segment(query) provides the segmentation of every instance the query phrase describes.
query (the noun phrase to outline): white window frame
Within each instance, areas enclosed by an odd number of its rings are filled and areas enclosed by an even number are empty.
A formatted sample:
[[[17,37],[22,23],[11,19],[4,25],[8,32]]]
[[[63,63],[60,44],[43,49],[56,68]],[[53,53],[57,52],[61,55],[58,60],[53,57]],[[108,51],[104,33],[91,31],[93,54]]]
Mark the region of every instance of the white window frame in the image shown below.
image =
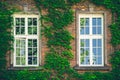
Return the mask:
[[[40,34],[39,36],[40,32],[39,28],[40,29],[39,27],[40,23],[39,22],[39,18],[40,16],[36,14],[14,14],[13,16],[14,26],[13,31],[14,29],[14,38],[15,40],[18,39],[25,39],[26,41],[26,46],[25,51],[26,49],[26,55],[25,59],[26,59],[25,65],[16,65],[16,52],[15,54],[16,50],[16,44],[15,43],[16,41],[14,41],[14,48],[13,61],[13,66],[16,67],[38,67],[40,62],[39,57],[40,59],[39,54],[40,52],[39,47],[39,43],[40,45],[39,41],[40,39],[39,38]],[[28,49],[27,51],[28,47],[28,39],[37,39],[37,64],[35,65],[28,65]],[[25,35],[16,35],[16,34],[15,31],[16,33],[15,28],[15,18],[25,18]],[[33,35],[35,34],[29,35],[28,32],[28,24],[27,26],[28,22],[28,18],[37,18],[37,34]]]
[[[77,47],[78,51],[77,49],[78,53],[78,58],[79,62],[78,60],[78,65],[82,67],[83,66],[84,67],[86,67],[89,66],[87,67],[92,66],[104,66],[104,49],[103,51],[104,47],[104,37],[103,32],[104,34],[103,30],[104,32],[103,28],[104,30],[104,23],[103,22],[104,18],[103,14],[89,14],[91,13],[85,14],[81,13],[81,15],[79,12],[78,19],[78,31],[77,29],[78,33],[78,40],[77,44],[78,48]],[[90,65],[84,65],[80,64],[80,42],[81,44],[80,40],[82,39],[89,39],[90,43],[90,48],[89,46],[90,50]],[[95,39],[101,39],[102,41],[102,64],[100,65],[93,65],[92,62],[93,62],[92,59],[92,48],[93,50],[92,45],[92,40]],[[93,17],[97,18],[101,18],[102,25],[101,23],[102,26],[102,30],[101,28],[102,33],[100,34],[92,34],[92,19]],[[90,34],[82,34],[81,36],[80,31],[80,18],[89,18],[90,19],[89,22],[90,20],[89,26],[90,24],[89,30],[90,28],[89,33]]]

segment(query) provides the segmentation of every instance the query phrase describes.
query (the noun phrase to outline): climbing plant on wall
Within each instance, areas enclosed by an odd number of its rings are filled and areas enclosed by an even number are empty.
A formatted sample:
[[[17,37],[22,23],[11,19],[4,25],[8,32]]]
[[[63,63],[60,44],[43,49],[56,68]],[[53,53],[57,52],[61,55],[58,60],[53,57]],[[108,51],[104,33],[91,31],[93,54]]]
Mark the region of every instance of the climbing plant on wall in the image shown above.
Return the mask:
[[[45,65],[44,65],[42,70],[34,71],[25,70],[17,71],[10,71],[6,70],[5,65],[6,67],[6,58],[5,60],[6,55],[11,49],[13,47],[11,47],[13,39],[12,32],[11,33],[12,27],[12,19],[11,15],[13,14],[13,10],[9,9],[7,5],[5,3],[1,2],[0,3],[0,47],[0,79],[3,80],[49,80],[73,80],[71,79],[80,80],[120,80],[119,78],[120,72],[119,68],[120,66],[120,60],[119,55],[120,57],[120,52],[119,50],[114,53],[113,54],[111,60],[113,70],[107,73],[93,72],[87,72],[83,74],[78,74],[78,72],[74,70],[74,69],[70,67],[70,63],[69,60],[73,58],[72,52],[71,51],[72,47],[70,44],[72,39],[74,39],[66,28],[70,23],[72,23],[74,16],[73,18],[73,13],[74,13],[71,8],[72,6],[73,5],[82,1],[85,1],[83,0],[34,0],[36,3],[37,8],[41,11],[42,9],[46,10],[47,14],[45,15],[41,15],[42,24],[43,22],[42,26],[44,29],[44,35],[47,39],[47,45],[49,49],[49,50],[46,54],[45,61]],[[112,11],[113,15],[113,17],[115,16],[116,18],[113,18],[113,22],[110,26],[111,33],[112,35],[111,44],[115,47],[120,44],[120,36],[119,38],[120,32],[119,28],[120,24],[120,4],[120,0],[115,0],[117,1],[111,0],[89,0],[99,6],[100,5],[104,6]],[[48,24],[44,24],[45,21]]]
[[[10,49],[11,51],[12,46],[11,48],[11,44],[13,40],[13,36],[11,35],[12,33],[11,34],[12,25],[11,27],[12,23],[12,17],[11,16],[13,12],[10,10],[9,11],[7,7],[6,6],[8,5],[2,2],[0,2],[0,70],[3,69],[5,69],[6,63],[6,58],[5,60],[6,52],[7,54]]]

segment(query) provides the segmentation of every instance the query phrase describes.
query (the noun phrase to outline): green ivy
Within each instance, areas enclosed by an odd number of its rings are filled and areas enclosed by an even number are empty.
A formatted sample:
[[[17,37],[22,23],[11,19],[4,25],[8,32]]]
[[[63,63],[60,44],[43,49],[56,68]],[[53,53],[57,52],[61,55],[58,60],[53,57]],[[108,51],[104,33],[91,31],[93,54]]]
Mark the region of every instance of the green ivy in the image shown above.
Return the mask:
[[[34,71],[25,70],[17,71],[10,71],[6,70],[5,65],[6,67],[6,53],[12,49],[13,39],[14,41],[13,36],[11,31],[12,29],[12,23],[13,21],[11,15],[13,14],[13,10],[9,9],[7,4],[3,2],[0,2],[0,29],[1,27],[0,32],[0,80],[46,80],[120,80],[119,78],[120,76],[120,68],[119,70],[120,64],[120,52],[118,48],[117,50],[119,51],[114,52],[112,56],[110,61],[112,65],[112,71],[106,73],[96,72],[87,72],[83,74],[80,74],[72,68],[71,69],[69,60],[73,58],[73,55],[71,51],[72,48],[70,44],[72,39],[74,39],[71,35],[71,34],[66,28],[69,24],[73,22],[74,18],[72,8],[71,10],[72,5],[76,5],[75,4],[86,0],[34,0],[36,3],[37,8],[41,11],[42,9],[46,9],[48,13],[49,14],[43,15],[42,14],[41,20],[42,18],[41,23],[43,22],[42,21],[46,23],[45,25],[43,24],[42,24],[43,34],[47,39],[47,45],[49,49],[49,50],[46,54],[45,58],[45,62],[44,66],[42,70]],[[119,45],[120,43],[120,4],[120,0],[89,0],[93,3],[99,6],[101,5],[107,7],[105,8],[111,9],[112,13],[115,14],[116,18],[114,19],[113,20],[113,25],[112,23],[109,27],[112,35],[111,44],[115,47]]]
[[[12,32],[11,34],[12,24],[12,17],[11,16],[13,12],[7,9],[9,8],[5,7],[7,6],[7,4],[2,2],[0,2],[0,70],[3,69],[5,69],[6,64],[6,60],[5,57],[7,52],[11,50],[12,46],[11,48],[12,44],[11,44],[13,40]]]

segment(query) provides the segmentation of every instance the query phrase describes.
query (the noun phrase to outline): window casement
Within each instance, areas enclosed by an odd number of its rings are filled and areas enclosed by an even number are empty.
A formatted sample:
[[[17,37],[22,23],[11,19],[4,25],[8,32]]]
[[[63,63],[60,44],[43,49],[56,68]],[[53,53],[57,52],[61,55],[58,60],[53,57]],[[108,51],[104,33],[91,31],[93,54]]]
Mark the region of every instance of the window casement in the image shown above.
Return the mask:
[[[35,66],[39,66],[39,16],[37,15],[31,15],[23,14],[21,15],[13,15],[14,19],[14,39],[15,37],[14,46],[14,55],[13,64],[14,62],[13,66],[16,67],[24,67]]]
[[[79,34],[78,47],[79,51],[78,49],[79,57],[79,66],[104,66],[104,53],[103,49],[104,45],[104,41],[103,37],[104,39],[103,30],[103,14],[79,14],[79,23],[78,21],[79,27]]]

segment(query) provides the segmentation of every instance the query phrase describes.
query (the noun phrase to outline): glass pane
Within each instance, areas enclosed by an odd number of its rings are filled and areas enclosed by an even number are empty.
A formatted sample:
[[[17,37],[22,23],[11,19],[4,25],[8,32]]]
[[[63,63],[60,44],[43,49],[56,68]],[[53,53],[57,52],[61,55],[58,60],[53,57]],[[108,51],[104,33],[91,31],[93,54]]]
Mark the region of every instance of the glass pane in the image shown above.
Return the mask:
[[[93,55],[97,55],[97,49],[95,48],[93,48]]]
[[[101,25],[101,18],[97,18],[97,25]]]
[[[100,48],[98,48],[98,56],[101,56],[102,54],[102,49]]]
[[[37,26],[37,18],[33,18],[33,25],[36,26]]]
[[[33,47],[37,47],[37,39],[33,39]]]
[[[16,65],[20,65],[20,57],[16,57]]]
[[[80,29],[80,34],[84,34],[84,28],[82,26]]]
[[[84,47],[85,43],[84,44],[84,39],[81,39],[80,42],[81,42],[80,45],[82,47]]]
[[[20,24],[20,18],[16,18],[15,20],[16,22],[16,26],[19,26]]]
[[[97,45],[97,40],[95,39],[92,40],[93,47],[96,47]]]
[[[37,27],[33,27],[33,34],[37,34]]]
[[[25,18],[21,18],[21,26],[25,26]]]
[[[97,57],[93,56],[93,63],[91,64],[97,64]]]
[[[25,49],[20,49],[20,52],[21,56],[25,56]]]
[[[16,34],[20,34],[20,27],[16,27]]]
[[[98,39],[98,47],[102,47],[102,43],[101,39]]]
[[[20,48],[16,48],[16,56],[20,56]]]
[[[87,35],[88,33],[89,35],[89,27],[84,28],[87,30],[85,31]]]
[[[28,26],[32,26],[32,18],[28,18]]]
[[[25,40],[21,40],[20,43],[21,41],[21,48],[25,48]]]
[[[32,64],[32,57],[28,57],[28,64]]]
[[[32,27],[28,27],[28,34],[32,34]]]
[[[101,34],[101,27],[98,27],[97,29],[97,33],[100,34]]]
[[[21,34],[25,34],[25,27],[21,27]]]
[[[89,52],[89,48],[86,48],[85,51],[85,56],[88,57],[90,53]]]
[[[33,48],[33,56],[37,56],[37,48]]]
[[[28,56],[32,56],[32,48],[28,48]]]
[[[16,47],[20,47],[20,40],[16,39]]]
[[[96,26],[96,18],[93,18],[92,21],[92,25],[95,26]]]
[[[80,18],[80,25],[81,27],[85,26],[85,22],[86,22],[84,18]]]
[[[25,65],[25,57],[21,57],[21,64],[24,65]]]
[[[95,34],[97,33],[96,29],[98,28],[94,27],[92,29],[92,33]]]
[[[86,59],[86,64],[90,64],[90,59],[91,58],[87,57],[86,57],[85,61]]]
[[[32,47],[32,39],[28,39],[28,47]]]
[[[86,23],[85,24],[88,28],[89,24],[89,18],[86,18]]]
[[[102,57],[98,57],[98,64],[102,64]]]
[[[33,64],[36,65],[37,63],[37,57],[33,57]]]
[[[89,47],[89,39],[86,39],[85,44],[86,47]]]

